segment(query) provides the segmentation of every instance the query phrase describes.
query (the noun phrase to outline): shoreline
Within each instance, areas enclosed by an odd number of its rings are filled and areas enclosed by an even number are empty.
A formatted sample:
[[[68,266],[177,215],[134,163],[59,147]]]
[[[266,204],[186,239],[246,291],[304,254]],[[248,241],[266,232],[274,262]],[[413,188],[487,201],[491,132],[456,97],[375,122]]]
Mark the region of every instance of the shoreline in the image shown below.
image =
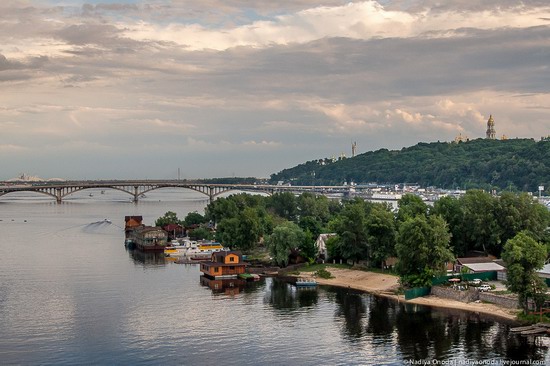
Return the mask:
[[[456,310],[479,314],[503,322],[515,324],[521,324],[517,317],[517,313],[520,309],[510,309],[499,306],[495,304],[478,302],[466,303],[454,300],[442,298],[430,295],[409,300],[405,300],[404,295],[399,295],[395,293],[399,286],[397,276],[359,270],[334,268],[330,267],[326,269],[332,274],[333,278],[328,279],[314,278],[321,285],[328,285],[357,290],[374,295],[389,298],[401,303],[421,305],[450,310]],[[306,277],[313,278],[312,274],[301,272],[301,277]]]

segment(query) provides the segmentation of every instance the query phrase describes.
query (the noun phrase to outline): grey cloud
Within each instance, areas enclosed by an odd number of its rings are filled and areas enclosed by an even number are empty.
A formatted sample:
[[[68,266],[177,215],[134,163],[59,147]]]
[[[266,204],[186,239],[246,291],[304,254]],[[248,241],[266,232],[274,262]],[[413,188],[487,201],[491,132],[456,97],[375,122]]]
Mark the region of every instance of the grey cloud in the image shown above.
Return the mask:
[[[444,1],[436,0],[386,0],[380,2],[389,10],[398,10],[412,12],[420,12],[428,10],[435,13],[451,11],[461,12],[462,11],[483,11],[488,10],[493,11],[496,9],[501,9],[541,7],[549,7],[548,0],[526,0],[522,1],[512,0],[485,0],[481,1],[461,0],[448,0]]]
[[[173,91],[179,94],[189,91],[220,91],[221,95],[227,90],[237,90],[241,93],[256,95],[292,94],[313,95],[341,101],[378,100],[406,95],[432,95],[488,89],[528,92],[548,91],[549,74],[546,70],[550,56],[550,47],[546,41],[550,36],[550,27],[537,27],[525,29],[508,29],[483,31],[471,29],[462,30],[459,38],[437,38],[389,39],[362,41],[343,38],[325,39],[302,45],[276,46],[263,50],[241,47],[222,52],[198,53],[175,53],[170,57],[192,64],[199,64],[208,71],[199,75],[184,72],[172,75],[170,80],[164,80],[166,88],[172,90],[170,84],[185,81],[185,87]]]
[[[8,70],[19,69],[23,68],[23,64],[19,62],[9,61],[4,55],[0,54],[0,72],[3,71]]]
[[[112,43],[112,41],[120,32],[115,26],[102,24],[79,24],[68,26],[57,32],[58,37],[72,44],[79,45]]]

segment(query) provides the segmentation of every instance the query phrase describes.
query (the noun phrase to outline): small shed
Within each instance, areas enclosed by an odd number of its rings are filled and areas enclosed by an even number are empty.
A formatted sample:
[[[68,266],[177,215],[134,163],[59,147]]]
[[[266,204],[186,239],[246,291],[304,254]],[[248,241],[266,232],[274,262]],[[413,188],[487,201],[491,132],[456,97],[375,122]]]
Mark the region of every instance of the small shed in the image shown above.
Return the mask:
[[[466,267],[469,271],[469,273],[479,273],[484,272],[497,271],[497,272],[505,270],[506,269],[502,266],[494,262],[487,262],[485,263],[476,263],[464,264],[463,267]]]

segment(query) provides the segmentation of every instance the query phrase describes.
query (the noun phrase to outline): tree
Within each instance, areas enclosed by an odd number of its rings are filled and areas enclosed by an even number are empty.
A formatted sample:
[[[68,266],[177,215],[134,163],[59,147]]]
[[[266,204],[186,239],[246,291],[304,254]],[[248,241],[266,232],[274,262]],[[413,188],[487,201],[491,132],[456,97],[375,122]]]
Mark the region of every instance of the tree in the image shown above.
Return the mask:
[[[258,243],[261,233],[261,227],[260,220],[257,213],[257,210],[251,207],[247,207],[234,218],[224,218],[219,224],[216,231],[216,239],[226,246],[232,249],[238,249],[244,251],[249,251]]]
[[[316,217],[310,216],[303,216],[305,217],[300,217],[299,224],[300,227],[305,231],[309,231],[314,238],[316,239],[323,230],[322,225],[322,224]]]
[[[158,218],[155,222],[155,226],[162,227],[163,227],[169,224],[181,224],[180,220],[178,219],[177,214],[171,211],[167,211],[162,217]]]
[[[469,250],[481,250],[487,253],[499,256],[502,248],[500,239],[501,233],[500,227],[495,216],[495,208],[496,200],[488,193],[478,190],[470,190],[461,198],[464,221],[463,224],[464,237]]]
[[[293,193],[287,192],[283,192],[281,193],[277,193],[272,195],[269,200],[269,205],[273,210],[275,214],[290,221],[294,221],[296,217],[297,213],[297,207],[296,198]]]
[[[297,206],[299,214],[300,220],[304,217],[312,217],[316,218],[319,222],[323,223],[327,222],[330,216],[329,209],[329,200],[326,196],[320,195],[318,196],[308,192],[301,194],[297,199]]]
[[[236,247],[244,251],[248,251],[252,249],[258,242],[260,238],[261,232],[261,226],[259,217],[256,209],[250,207],[246,207],[238,217],[239,224],[238,229],[238,238],[235,244]]]
[[[507,287],[512,291],[518,293],[518,301],[521,308],[526,312],[528,311],[528,303],[529,299],[538,299],[540,292],[546,292],[546,286],[541,278],[537,275],[536,271],[544,266],[547,253],[544,245],[535,241],[527,232],[522,231],[513,238],[507,241],[503,251],[502,256],[507,268]]]
[[[202,240],[200,239],[211,240],[213,237],[212,232],[206,228],[204,227],[199,227],[197,228],[192,230],[189,235],[191,240]]]
[[[366,219],[365,226],[367,233],[367,239],[370,255],[373,261],[384,269],[387,257],[395,255],[396,230],[394,218],[393,214],[388,207],[380,204],[375,204]]]
[[[277,264],[283,266],[288,265],[289,255],[292,250],[298,249],[300,245],[304,242],[304,233],[295,223],[289,222],[285,222],[274,229],[272,234],[268,237],[267,244],[270,253]]]
[[[185,226],[188,227],[195,225],[199,225],[207,222],[206,218],[202,215],[198,213],[195,211],[196,212],[191,212],[187,214],[187,215],[183,221]]]
[[[205,209],[205,215],[206,219],[211,221],[215,223],[215,224],[220,222],[224,219],[234,218],[238,215],[239,209],[236,204],[234,199],[230,198],[234,196],[230,196],[226,198],[221,197],[209,203]]]
[[[425,286],[431,285],[431,279],[434,274],[444,273],[446,263],[452,261],[454,257],[449,247],[450,237],[447,225],[443,219],[439,216],[430,216],[428,219],[423,215],[407,219],[407,220],[401,224],[398,234],[396,248],[398,260],[396,269],[401,277],[401,281],[404,285]]]
[[[304,232],[304,238],[299,248],[300,252],[303,256],[309,260],[314,260],[317,255],[317,251],[316,240],[318,236],[313,234],[307,228]]]
[[[366,221],[366,203],[360,200],[346,204],[340,213],[337,220],[333,221],[334,230],[338,236],[338,241],[339,251],[343,258],[355,262],[368,256],[368,237],[365,225]]]
[[[464,220],[464,215],[462,207],[462,201],[456,197],[448,196],[440,198],[435,202],[433,207],[430,211],[430,215],[440,215],[447,222],[451,236],[451,245],[455,255],[460,257],[465,255],[468,250],[468,244],[465,239]]]
[[[419,196],[411,194],[404,194],[398,201],[398,205],[399,209],[397,214],[397,218],[399,222],[403,222],[410,218],[415,217],[419,215],[427,215],[428,210],[428,206],[422,200]]]
[[[215,238],[226,247],[232,249],[236,248],[236,244],[238,239],[239,224],[239,220],[236,218],[224,218],[218,223],[216,230]]]
[[[542,205],[534,200],[534,198],[526,193],[522,193],[518,195],[508,192],[504,192],[498,199],[495,215],[500,226],[501,232],[501,242],[505,243],[521,231],[528,230],[530,234],[535,240],[539,241],[543,238],[545,229],[548,227],[550,219],[550,212]]]

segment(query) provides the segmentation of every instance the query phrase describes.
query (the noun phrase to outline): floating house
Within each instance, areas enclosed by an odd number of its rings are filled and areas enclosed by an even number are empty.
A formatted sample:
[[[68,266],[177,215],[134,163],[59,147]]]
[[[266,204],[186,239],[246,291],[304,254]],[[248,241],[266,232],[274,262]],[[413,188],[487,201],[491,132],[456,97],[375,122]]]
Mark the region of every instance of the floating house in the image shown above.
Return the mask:
[[[159,227],[144,226],[140,226],[136,228],[129,232],[129,237],[138,249],[145,251],[154,251],[163,252],[167,244],[168,233]]]
[[[234,278],[245,272],[247,264],[243,262],[241,253],[236,251],[221,251],[212,253],[210,261],[200,261],[200,270],[205,276],[216,279],[221,278]]]
[[[141,216],[125,216],[125,233],[127,238],[128,238],[131,232],[135,229],[143,225],[142,220],[143,222],[143,217]]]

